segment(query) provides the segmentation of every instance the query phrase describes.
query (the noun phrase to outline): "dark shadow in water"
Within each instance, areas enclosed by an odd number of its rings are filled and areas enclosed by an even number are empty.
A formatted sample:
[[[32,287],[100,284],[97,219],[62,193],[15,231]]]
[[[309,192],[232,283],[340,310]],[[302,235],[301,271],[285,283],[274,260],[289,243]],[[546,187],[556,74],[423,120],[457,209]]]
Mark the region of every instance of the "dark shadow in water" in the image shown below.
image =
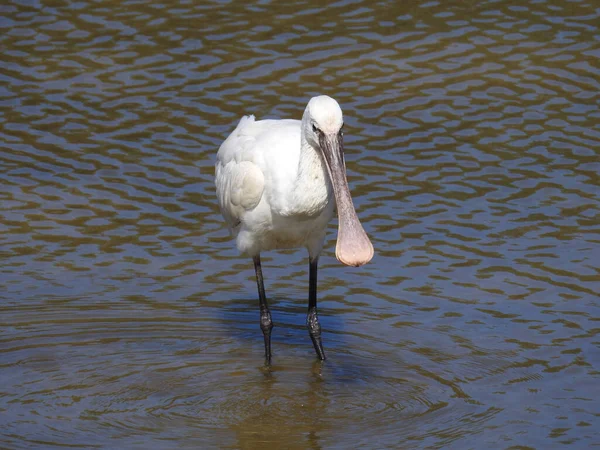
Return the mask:
[[[293,301],[285,299],[268,300],[274,325],[272,333],[272,343],[284,342],[290,345],[308,345],[312,348],[306,325],[307,306],[301,306],[298,301]],[[224,330],[228,331],[230,336],[245,340],[249,338],[249,331],[256,335],[256,339],[262,341],[262,336],[259,324],[259,314],[258,299],[234,299],[220,302],[221,306],[217,311],[219,321]],[[320,309],[319,314],[319,319],[322,327],[324,346],[333,349],[346,343],[344,335],[345,323],[339,314],[329,314],[326,309]],[[328,340],[329,333],[335,333],[335,339]]]
[[[380,375],[383,369],[375,357],[362,357],[355,354],[356,344],[348,340],[347,326],[341,314],[323,314],[322,310],[319,315],[323,333],[323,341],[327,357],[326,361],[319,361],[314,354],[314,349],[305,324],[306,316],[306,307],[301,306],[298,301],[284,300],[270,300],[270,306],[274,324],[272,337],[273,357],[271,365],[264,364],[262,352],[256,354],[258,368],[264,376],[266,381],[272,382],[276,381],[278,372],[288,370],[280,364],[284,358],[289,360],[290,346],[305,350],[306,355],[315,359],[310,368],[312,378],[317,382],[352,383],[361,383]],[[220,306],[216,311],[219,328],[229,336],[241,341],[254,341],[255,345],[262,347],[263,339],[259,323],[258,299],[233,299],[220,302]],[[298,364],[306,364],[306,358],[298,359]]]

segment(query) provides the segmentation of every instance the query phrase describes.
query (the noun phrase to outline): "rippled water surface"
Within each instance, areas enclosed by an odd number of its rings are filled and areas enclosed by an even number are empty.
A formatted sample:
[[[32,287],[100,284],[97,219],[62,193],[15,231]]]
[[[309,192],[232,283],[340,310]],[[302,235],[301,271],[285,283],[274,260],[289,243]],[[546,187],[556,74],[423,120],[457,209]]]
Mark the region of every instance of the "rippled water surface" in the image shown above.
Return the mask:
[[[0,7],[0,231],[0,448],[451,448],[589,448],[600,443],[600,261],[600,4],[596,1],[340,1],[325,7],[319,2],[78,1],[4,1]],[[358,212],[377,250],[373,262],[357,270],[339,265],[333,254],[336,224],[332,223],[320,267],[319,306],[328,361],[317,363],[304,323],[309,289],[306,251],[264,253],[263,265],[274,322],[274,364],[265,368],[252,262],[236,252],[217,209],[213,180],[215,151],[242,115],[300,118],[309,97],[322,92],[336,97],[345,112],[348,175]]]

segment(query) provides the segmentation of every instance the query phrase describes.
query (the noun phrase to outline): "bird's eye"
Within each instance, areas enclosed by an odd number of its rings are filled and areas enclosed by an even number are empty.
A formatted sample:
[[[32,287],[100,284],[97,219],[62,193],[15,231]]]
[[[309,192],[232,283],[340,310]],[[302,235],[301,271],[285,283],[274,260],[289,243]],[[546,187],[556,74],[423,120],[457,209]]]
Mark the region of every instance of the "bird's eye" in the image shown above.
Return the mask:
[[[315,124],[313,124],[312,127],[314,133],[318,133],[319,130]]]

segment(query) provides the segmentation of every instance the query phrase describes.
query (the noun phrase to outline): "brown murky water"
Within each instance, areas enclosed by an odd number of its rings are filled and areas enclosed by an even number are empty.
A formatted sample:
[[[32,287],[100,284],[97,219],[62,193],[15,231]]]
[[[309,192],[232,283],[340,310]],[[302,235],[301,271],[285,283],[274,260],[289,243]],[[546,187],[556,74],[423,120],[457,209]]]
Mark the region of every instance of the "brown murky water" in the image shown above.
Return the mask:
[[[28,1],[4,2],[0,8],[0,173],[1,189],[0,336],[0,448],[301,448],[324,449],[369,448],[589,448],[600,443],[600,348],[600,4],[596,1],[379,2],[341,1],[325,7],[312,0],[289,6],[274,2]],[[223,225],[214,199],[213,166],[217,147],[243,114],[299,118],[308,99],[321,92],[337,98],[345,112],[348,171],[357,209],[377,251],[372,263],[360,269],[343,268],[333,257],[335,223],[320,265],[320,314],[329,360],[318,363],[304,325],[309,269],[304,251],[264,254],[263,263],[275,324],[273,368],[265,369],[252,262],[238,255]]]

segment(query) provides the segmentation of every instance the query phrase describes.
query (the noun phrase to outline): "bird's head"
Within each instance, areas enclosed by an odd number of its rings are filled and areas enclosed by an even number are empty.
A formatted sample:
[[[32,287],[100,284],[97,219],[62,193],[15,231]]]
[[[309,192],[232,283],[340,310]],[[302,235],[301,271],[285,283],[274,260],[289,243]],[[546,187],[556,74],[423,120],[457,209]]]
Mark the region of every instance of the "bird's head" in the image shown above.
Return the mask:
[[[342,111],[337,101],[330,97],[324,95],[311,98],[307,106],[303,118],[302,124],[304,137],[311,146],[321,153],[325,162],[335,195],[338,214],[338,237],[336,247],[336,258],[344,264],[352,266],[361,266],[370,261],[374,252],[373,247],[356,214],[353,204],[346,177],[343,140],[343,116]]]
[[[312,97],[307,106],[306,111],[310,120],[310,130],[312,135],[317,138],[315,142],[318,142],[318,133],[331,134],[338,134],[341,130],[343,126],[343,116],[341,108],[336,100],[326,95]]]

